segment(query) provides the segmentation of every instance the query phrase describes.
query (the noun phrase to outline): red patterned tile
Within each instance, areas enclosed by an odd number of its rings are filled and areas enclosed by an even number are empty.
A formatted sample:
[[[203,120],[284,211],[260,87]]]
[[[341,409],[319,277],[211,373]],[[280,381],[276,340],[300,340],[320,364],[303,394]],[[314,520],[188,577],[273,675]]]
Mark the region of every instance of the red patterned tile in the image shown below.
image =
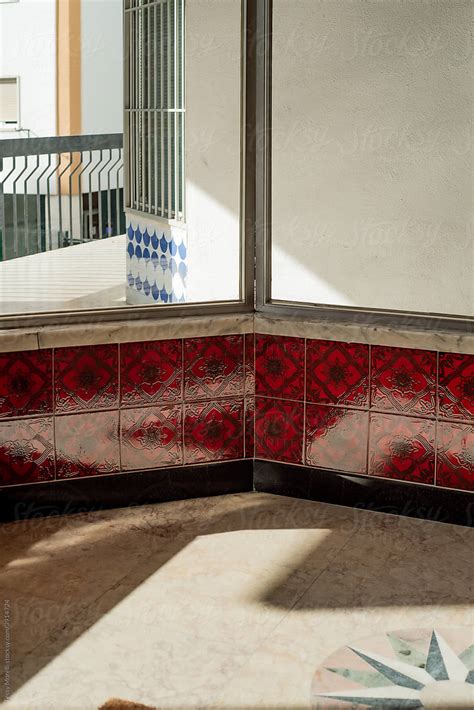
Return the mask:
[[[38,350],[0,354],[0,418],[39,414],[52,413],[52,350]]]
[[[465,490],[474,491],[474,425],[448,422],[438,422],[438,451],[436,484],[439,486]]]
[[[119,458],[118,411],[112,411],[59,416],[55,418],[56,458],[57,478],[67,478],[111,473],[119,470]]]
[[[261,335],[256,335],[256,393],[262,395],[299,400],[303,400],[304,394],[304,339],[288,337]]]
[[[371,403],[371,408],[398,413],[404,413],[431,416],[435,416],[436,366],[436,353],[430,351],[374,346],[372,350]]]
[[[306,410],[306,465],[356,473],[366,473],[367,466],[368,412],[342,408],[308,404]]]
[[[243,335],[238,335],[223,336],[185,339],[184,344],[185,374],[185,400],[207,399],[228,396],[242,396],[244,388],[243,359]]]
[[[97,345],[73,348],[63,348],[55,350],[55,412],[60,413],[97,409],[112,408],[118,406],[118,345]]]
[[[362,344],[346,343],[318,340],[308,340],[307,345],[307,400],[315,403],[332,404],[344,404],[359,407],[368,408],[369,368],[369,351],[368,346]]]
[[[245,399],[245,458],[253,458],[255,450],[255,400],[253,397]]]
[[[185,455],[185,464],[191,464],[212,461],[243,458],[243,401],[230,399],[213,402],[194,403],[185,405],[184,439]]]
[[[245,394],[248,396],[255,396],[255,337],[253,333],[244,335],[245,357]]]
[[[474,355],[469,355],[441,353],[439,363],[439,415],[446,418],[472,420],[474,416]]]
[[[255,458],[269,459],[294,463],[302,463],[303,431],[303,404],[271,399],[257,398],[256,403],[255,432]]]
[[[150,404],[161,401],[180,401],[182,396],[182,340],[173,340],[136,343],[128,343],[120,346],[121,364],[121,406],[127,406]]]
[[[123,470],[130,470],[179,465],[183,464],[182,427],[182,405],[173,406],[156,406],[152,408],[128,409],[121,412],[121,461]]]
[[[428,484],[434,484],[434,447],[435,425],[434,421],[407,417],[381,414],[370,414],[370,441],[369,474],[384,477]]]
[[[5,421],[0,422],[0,484],[4,485],[36,482],[54,479],[54,457],[52,417],[37,418]]]

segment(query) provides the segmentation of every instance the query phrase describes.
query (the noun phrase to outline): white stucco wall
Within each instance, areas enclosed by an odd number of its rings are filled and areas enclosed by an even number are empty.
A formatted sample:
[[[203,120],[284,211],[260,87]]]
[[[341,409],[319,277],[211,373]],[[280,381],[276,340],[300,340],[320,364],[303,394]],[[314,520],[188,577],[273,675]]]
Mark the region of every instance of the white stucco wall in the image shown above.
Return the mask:
[[[0,77],[17,76],[20,80],[20,116],[21,128],[30,130],[22,133],[0,132],[0,138],[45,136],[56,135],[56,48],[55,25],[55,0],[21,0],[16,3],[0,3]]]
[[[114,133],[123,132],[123,39],[122,0],[81,0],[81,118],[83,134]]]
[[[237,299],[239,295],[240,207],[240,179],[241,159],[240,155],[241,53],[241,0],[189,0],[186,4],[186,128],[185,145],[186,175],[186,220],[188,235],[188,268],[187,301],[195,301]]]
[[[459,314],[473,313],[472,168],[472,75],[470,37],[472,3],[468,0],[274,0],[273,75],[273,297],[278,299],[392,309]]]

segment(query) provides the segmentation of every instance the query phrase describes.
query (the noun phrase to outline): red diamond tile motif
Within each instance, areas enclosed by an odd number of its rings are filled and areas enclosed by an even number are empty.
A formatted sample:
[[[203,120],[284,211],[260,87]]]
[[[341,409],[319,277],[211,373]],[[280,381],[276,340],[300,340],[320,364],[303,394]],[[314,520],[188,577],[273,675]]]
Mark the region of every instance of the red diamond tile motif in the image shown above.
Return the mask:
[[[52,350],[44,350],[17,352],[0,354],[0,418],[13,417],[37,414],[52,413]]]
[[[128,409],[121,412],[121,454],[122,470],[128,470],[154,468],[169,466],[182,465],[183,461],[182,428],[182,409],[180,404],[172,406],[157,406],[150,408]]]
[[[244,335],[245,359],[245,396],[255,396],[255,337],[253,333]]]
[[[263,398],[256,398],[255,432],[255,457],[261,459],[270,459],[276,461],[295,463],[302,463],[303,434],[303,422],[304,416],[302,403],[285,401]]]
[[[245,458],[253,458],[255,449],[255,398],[247,398],[245,401]]]
[[[121,406],[133,406],[158,402],[173,401],[180,401],[182,396],[182,340],[173,340],[136,343],[128,343],[120,346],[121,370]]]
[[[256,374],[256,394],[298,400],[303,400],[304,396],[304,339],[298,338],[263,335],[256,335],[256,358],[255,362]]]
[[[439,415],[444,418],[470,420],[474,419],[474,355],[469,355],[445,353],[441,353],[439,361]]]
[[[54,457],[52,416],[28,419],[0,421],[0,484],[7,485],[40,482],[54,479]]]
[[[438,422],[438,452],[436,478],[436,485],[470,491],[474,491],[474,425],[450,422]]]
[[[322,340],[308,340],[307,345],[307,362],[306,366],[307,380],[307,401],[326,404],[343,404],[364,408],[368,408],[369,370],[369,351],[368,346],[361,344],[334,342]]]
[[[191,464],[212,461],[243,458],[244,445],[243,436],[243,400],[232,400],[189,404],[185,405],[184,439],[185,451],[185,464]]]
[[[435,426],[434,421],[401,416],[378,414],[371,414],[369,438],[370,444],[369,467],[369,474],[389,478],[428,484],[434,484],[434,448]]]
[[[373,346],[372,354],[371,408],[398,413],[407,413],[412,415],[435,416],[435,408],[436,376],[436,353],[430,351]]]
[[[368,412],[342,408],[308,404],[306,410],[306,465],[356,473],[366,473],[367,465]]]
[[[213,399],[217,397],[236,396],[242,396],[244,388],[243,353],[243,335],[238,335],[223,336],[185,339],[184,344],[185,374],[185,384],[184,391],[186,400]]]
[[[113,408],[118,406],[118,345],[97,345],[74,348],[62,348],[55,351],[55,412],[60,413],[98,409]]]
[[[119,437],[118,433],[119,415],[118,411],[111,411],[59,416],[55,418],[56,462],[57,478],[62,479],[112,473],[119,470]]]

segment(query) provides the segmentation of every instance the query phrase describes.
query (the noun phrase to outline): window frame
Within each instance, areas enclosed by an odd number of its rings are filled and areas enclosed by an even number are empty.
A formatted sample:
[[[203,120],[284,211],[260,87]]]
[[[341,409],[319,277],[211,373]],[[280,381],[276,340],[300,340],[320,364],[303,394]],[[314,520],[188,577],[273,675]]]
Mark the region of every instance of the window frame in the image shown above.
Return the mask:
[[[16,93],[16,114],[17,120],[14,122],[7,122],[0,120],[0,131],[3,132],[21,131],[21,116],[20,111],[21,107],[20,102],[20,77],[12,75],[0,76],[0,81],[9,81],[15,83]]]
[[[259,0],[241,0],[241,66],[240,89],[241,101],[240,116],[241,151],[240,180],[240,299],[236,300],[162,305],[132,305],[126,307],[103,309],[86,309],[75,311],[55,311],[44,313],[0,315],[0,328],[5,329],[60,326],[75,324],[103,323],[128,320],[159,320],[172,317],[250,314],[254,313],[255,267],[255,177],[256,143],[254,139],[256,92],[256,12]],[[123,27],[124,51],[123,66],[124,88],[124,118],[127,101],[127,73],[129,40],[127,23],[124,18]],[[128,199],[127,170],[124,170],[125,211],[146,219],[150,215],[127,208]],[[124,120],[123,151],[125,165],[129,149],[129,137]]]
[[[258,4],[259,11],[257,22],[260,49],[258,53],[257,76],[256,134],[262,137],[257,146],[256,166],[257,178],[256,226],[256,313],[273,317],[325,322],[343,325],[377,326],[394,327],[427,331],[453,331],[461,333],[472,333],[474,328],[474,318],[469,316],[423,312],[340,306],[327,304],[282,301],[272,298],[271,291],[272,269],[272,247],[271,234],[272,212],[272,164],[271,143],[272,121],[272,34],[273,0],[262,0]]]

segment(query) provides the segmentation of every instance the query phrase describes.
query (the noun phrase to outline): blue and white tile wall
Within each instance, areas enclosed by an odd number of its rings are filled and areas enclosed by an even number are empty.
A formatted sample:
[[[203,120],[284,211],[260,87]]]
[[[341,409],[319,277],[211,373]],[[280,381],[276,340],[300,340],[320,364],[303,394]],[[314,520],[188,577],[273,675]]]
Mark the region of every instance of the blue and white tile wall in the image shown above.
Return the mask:
[[[163,222],[144,222],[130,218],[127,222],[127,304],[158,304],[181,303],[186,302],[187,260],[187,236],[185,227]]]

